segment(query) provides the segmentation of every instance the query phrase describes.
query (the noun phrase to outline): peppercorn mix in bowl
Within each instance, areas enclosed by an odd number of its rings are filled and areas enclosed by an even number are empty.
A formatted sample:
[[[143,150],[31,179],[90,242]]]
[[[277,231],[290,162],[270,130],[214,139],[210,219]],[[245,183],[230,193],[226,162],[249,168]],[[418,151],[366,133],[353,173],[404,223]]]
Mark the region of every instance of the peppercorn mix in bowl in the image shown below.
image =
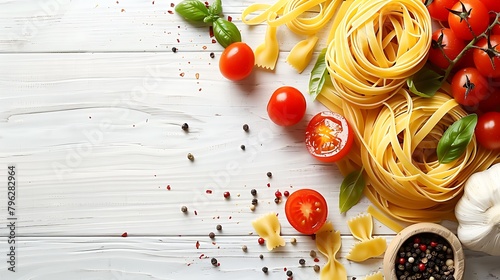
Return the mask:
[[[464,272],[464,253],[461,244],[456,235],[446,228],[440,225],[432,223],[419,223],[409,226],[398,233],[388,247],[384,256],[384,273],[385,279],[396,280],[422,279],[427,280],[462,280]]]

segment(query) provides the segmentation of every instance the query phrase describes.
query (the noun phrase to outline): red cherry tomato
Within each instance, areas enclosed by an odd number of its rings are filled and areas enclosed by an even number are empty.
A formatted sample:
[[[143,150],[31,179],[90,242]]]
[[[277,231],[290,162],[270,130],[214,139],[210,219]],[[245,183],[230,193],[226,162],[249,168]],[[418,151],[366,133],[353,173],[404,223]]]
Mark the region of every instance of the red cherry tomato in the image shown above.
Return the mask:
[[[219,62],[219,68],[222,75],[227,79],[236,81],[241,80],[245,78],[250,75],[253,69],[255,61],[255,57],[253,52],[251,48],[246,44],[242,42],[235,42],[230,45],[225,49],[221,55]]]
[[[500,89],[497,88],[497,89],[490,91],[488,97],[480,102],[477,111],[478,114],[480,114],[488,112],[494,112],[492,111],[500,112]]]
[[[456,101],[461,104],[465,106],[473,107],[477,107],[479,102],[487,98],[489,93],[489,86],[487,80],[480,73],[477,69],[473,68],[465,68],[459,70],[453,77],[451,84],[451,92]]]
[[[448,18],[449,11],[447,10],[452,8],[454,4],[458,2],[457,0],[434,0],[427,8],[429,12],[431,17],[439,21],[446,21]]]
[[[495,24],[492,29],[491,32],[491,34],[496,35],[500,35],[500,24]],[[500,1],[499,2],[500,4]]]
[[[495,150],[500,148],[500,112],[489,112],[482,115],[478,117],[478,122],[475,129],[476,140],[478,141],[480,145],[488,149]]]
[[[476,45],[478,48],[473,48],[473,57],[474,63],[479,72],[485,77],[496,78],[500,77],[500,58],[496,57],[496,56],[491,59],[488,53],[485,49],[488,49],[488,42],[486,38],[483,38],[478,41]],[[496,52],[500,51],[500,35],[492,35],[489,37],[491,46]]]
[[[480,0],[484,5],[486,7],[488,11],[500,12],[500,1],[496,0]]]
[[[307,127],[305,141],[308,151],[317,159],[324,162],[334,162],[339,160],[346,156],[352,147],[354,139],[354,132],[345,118],[340,114],[333,112],[326,111],[316,114],[310,121]]]
[[[300,91],[293,87],[288,86],[284,86],[277,89],[272,95],[268,103],[267,107],[267,111],[270,118],[275,124],[282,126],[290,126],[298,123],[303,117],[305,113],[306,109],[306,101],[303,95]]]
[[[450,65],[449,60],[445,57],[447,57],[451,60],[455,59],[460,52],[464,49],[466,45],[464,41],[458,38],[451,29],[447,28],[442,28],[435,31],[432,35],[432,46],[429,51],[429,61],[440,68],[445,69]],[[442,50],[438,47],[441,46]]]
[[[477,36],[486,30],[489,24],[489,15],[488,11],[484,5],[478,0],[461,0],[455,4],[452,8],[453,11],[458,12],[463,12],[467,14],[466,19],[461,17],[457,15],[450,11],[448,18],[448,22],[450,27],[454,32],[458,38],[465,40],[469,40],[473,39],[475,34]]]
[[[305,234],[314,234],[323,226],[326,221],[328,214],[328,207],[325,198],[317,191],[310,189],[301,189],[294,192],[287,198],[285,206],[285,213],[288,221],[298,232]]]

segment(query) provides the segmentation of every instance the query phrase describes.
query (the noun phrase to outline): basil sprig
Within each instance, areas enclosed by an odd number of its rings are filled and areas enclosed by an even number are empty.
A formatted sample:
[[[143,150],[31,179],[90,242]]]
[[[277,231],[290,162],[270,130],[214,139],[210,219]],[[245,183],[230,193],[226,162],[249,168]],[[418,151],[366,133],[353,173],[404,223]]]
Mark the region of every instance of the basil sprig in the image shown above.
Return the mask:
[[[463,153],[472,139],[477,122],[478,118],[476,114],[470,114],[454,122],[445,132],[441,138],[438,143],[437,150],[438,161],[443,164],[449,163],[459,158]]]
[[[215,38],[224,48],[235,42],[241,42],[241,34],[235,24],[220,17],[222,13],[222,4],[221,0],[216,0],[207,8],[204,3],[198,0],[185,0],[176,5],[175,11],[183,17],[188,20],[196,22],[202,22],[212,24]]]
[[[361,198],[364,189],[366,185],[363,175],[363,169],[356,171],[352,172],[346,176],[342,182],[340,187],[339,202],[339,208],[341,214],[347,211],[351,208],[358,203]]]
[[[313,100],[318,96],[322,89],[328,77],[328,71],[326,62],[325,58],[327,49],[324,48],[319,55],[315,64],[311,72],[309,82],[309,94],[312,96]]]

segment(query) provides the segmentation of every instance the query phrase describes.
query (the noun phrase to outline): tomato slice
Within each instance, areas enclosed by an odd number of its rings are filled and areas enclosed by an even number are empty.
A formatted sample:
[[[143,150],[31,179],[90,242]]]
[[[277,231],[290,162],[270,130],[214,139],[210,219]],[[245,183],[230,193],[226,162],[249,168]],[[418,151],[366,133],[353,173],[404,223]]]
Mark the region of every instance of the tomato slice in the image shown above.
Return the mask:
[[[325,198],[317,191],[310,189],[301,189],[294,192],[287,198],[285,206],[285,214],[290,224],[299,232],[308,235],[316,233],[325,223],[328,215],[328,207]]]
[[[352,146],[354,139],[354,133],[344,116],[334,112],[326,111],[317,114],[312,118],[307,127],[305,141],[308,151],[317,159],[324,162],[335,162],[346,156]]]

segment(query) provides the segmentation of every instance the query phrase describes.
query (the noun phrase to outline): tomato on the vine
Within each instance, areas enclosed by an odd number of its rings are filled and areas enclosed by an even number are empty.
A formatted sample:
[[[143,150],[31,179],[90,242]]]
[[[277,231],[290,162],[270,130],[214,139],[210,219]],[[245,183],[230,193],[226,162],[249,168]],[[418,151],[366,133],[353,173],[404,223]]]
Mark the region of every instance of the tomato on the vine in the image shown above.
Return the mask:
[[[328,209],[326,199],[318,192],[311,189],[301,189],[294,192],[287,198],[285,206],[285,213],[288,221],[296,230],[304,234],[314,234],[323,226],[326,221],[328,214]]]
[[[473,51],[473,57],[474,63],[476,67],[481,74],[486,77],[492,78],[496,78],[500,77],[500,58],[494,54],[495,51],[500,52],[500,35],[489,35],[489,43],[487,38],[482,38],[476,43],[476,47]]]
[[[253,69],[255,62],[255,58],[254,54],[252,50],[246,43],[240,42],[236,42],[229,45],[222,53],[219,62],[219,68],[222,75],[227,79],[236,81],[241,80],[245,78],[250,75]]]
[[[275,124],[282,126],[290,126],[298,123],[302,119],[305,114],[306,108],[306,101],[302,93],[297,89],[293,87],[289,86],[284,86],[277,89],[271,96],[267,106],[267,111],[270,118]]]
[[[488,11],[500,12],[500,1],[496,0],[480,0],[484,5],[486,7]]]
[[[431,47],[429,51],[429,61],[440,68],[445,69],[449,66],[451,60],[455,59],[458,55],[465,47],[466,45],[464,41],[458,38],[452,30],[448,28],[441,28],[432,33],[432,43]]]
[[[480,101],[480,102],[476,111],[479,114],[496,111],[496,112],[500,112],[500,88],[494,88],[496,89],[490,91],[489,95],[484,100]]]
[[[334,162],[338,161],[347,155],[353,145],[354,139],[354,132],[345,118],[346,117],[334,112],[326,111],[317,114],[311,119],[307,127],[305,141],[307,149],[316,159],[325,162]]]
[[[450,27],[455,33],[457,37],[466,40],[472,40],[474,37],[479,35],[487,29],[489,25],[489,13],[486,7],[478,0],[461,0],[454,5],[448,15],[448,23]]]
[[[467,68],[461,69],[455,73],[452,79],[451,84],[451,92],[455,100],[459,103],[465,106],[472,107],[477,107],[479,102],[487,98],[489,93],[490,88],[486,79],[480,73],[476,68],[469,67]]]
[[[488,112],[478,117],[478,121],[475,130],[476,139],[480,145],[488,149],[495,150],[500,148],[500,112]]]
[[[491,34],[496,35],[500,35],[500,24],[495,24],[491,30]],[[499,2],[500,4],[500,1]]]
[[[431,17],[439,21],[446,21],[448,18],[449,11],[447,10],[452,8],[454,4],[458,2],[457,0],[434,0],[431,4],[427,6],[427,8]]]

